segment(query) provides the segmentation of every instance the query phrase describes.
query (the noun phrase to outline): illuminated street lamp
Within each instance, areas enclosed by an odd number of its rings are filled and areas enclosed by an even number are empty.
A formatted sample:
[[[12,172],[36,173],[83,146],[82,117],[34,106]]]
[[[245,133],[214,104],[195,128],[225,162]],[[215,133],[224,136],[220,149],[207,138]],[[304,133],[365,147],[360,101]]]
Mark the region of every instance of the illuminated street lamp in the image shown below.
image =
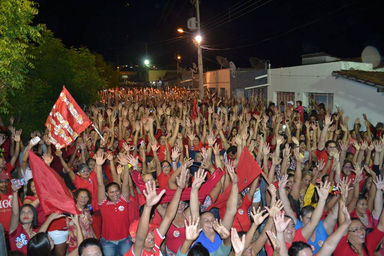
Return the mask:
[[[194,39],[195,39],[195,40],[199,45],[202,41],[202,37],[199,33],[198,35],[196,35]]]
[[[177,60],[181,60],[182,59],[181,55],[177,55]]]
[[[145,59],[144,61],[144,65],[147,66],[149,66],[150,62],[149,59]]]
[[[179,33],[184,33],[185,31],[184,32],[183,28],[178,28],[177,31]]]

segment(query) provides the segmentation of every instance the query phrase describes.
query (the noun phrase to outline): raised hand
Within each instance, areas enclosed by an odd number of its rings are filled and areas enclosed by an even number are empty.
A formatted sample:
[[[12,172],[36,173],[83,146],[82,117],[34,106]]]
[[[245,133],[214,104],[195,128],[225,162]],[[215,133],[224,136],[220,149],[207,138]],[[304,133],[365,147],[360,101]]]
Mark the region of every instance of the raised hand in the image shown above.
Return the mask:
[[[192,184],[192,189],[199,189],[205,180],[207,174],[204,169],[199,169],[194,175],[194,180]]]
[[[127,155],[123,153],[119,153],[117,157],[118,158],[118,162],[122,165],[124,166],[128,164],[129,163]]]
[[[172,161],[176,161],[179,156],[181,155],[180,150],[178,147],[174,147],[172,150],[171,157]]]
[[[161,147],[160,146],[156,144],[152,144],[151,147],[151,148],[154,154],[155,152],[156,154],[157,150]]]
[[[267,212],[267,210],[261,210],[260,206],[256,211],[255,207],[253,207],[251,213],[250,212],[252,219],[253,217],[254,222],[256,225],[257,226],[261,224],[269,215]]]
[[[221,219],[219,223],[217,220],[216,218],[213,224],[213,227],[215,231],[219,234],[222,240],[223,240],[227,239],[230,235],[230,232],[222,225],[221,221]]]
[[[146,206],[151,207],[157,204],[166,191],[163,189],[158,195],[156,192],[156,185],[154,181],[152,180],[150,181],[149,181],[145,184],[146,188],[143,192],[144,195],[146,199]]]
[[[105,153],[101,151],[98,151],[95,156],[96,164],[97,165],[102,166],[104,163],[106,159]]]
[[[238,180],[237,174],[234,172],[234,168],[231,163],[230,164],[229,162],[225,164],[227,172],[230,177],[233,184],[237,184]]]
[[[323,170],[325,166],[326,163],[325,163],[323,159],[320,159],[317,164],[316,166],[319,171]]]
[[[200,227],[200,229],[198,228],[200,219],[199,217],[195,217],[193,218],[190,216],[189,215],[188,222],[185,219],[184,222],[186,230],[186,240],[191,241],[193,241],[197,239],[199,235],[202,230]]]
[[[270,145],[266,142],[263,144],[262,151],[264,155],[268,155],[270,152]]]
[[[282,175],[281,179],[280,179],[278,184],[279,190],[285,190],[286,185],[288,182],[288,176],[287,174],[283,176]]]
[[[286,146],[285,147],[283,151],[283,158],[287,159],[288,158],[289,158],[291,154],[290,155],[291,149],[288,143],[284,145]]]
[[[318,194],[319,195],[320,199],[326,200],[328,196],[330,188],[330,182],[326,181],[324,183],[320,184],[320,187],[317,186],[315,187]]]
[[[289,224],[290,224],[291,220],[290,218],[286,221],[285,222],[284,211],[277,213],[273,218],[275,226],[277,233],[283,233]]]
[[[127,157],[128,163],[132,165],[133,167],[137,167],[138,165],[138,159],[134,157],[135,156],[129,154]]]
[[[21,138],[22,130],[23,129],[18,130],[15,132],[14,139],[15,142],[20,142]]]
[[[269,207],[265,207],[265,208],[271,217],[273,217],[277,214],[280,213],[280,212],[283,208],[284,207],[282,201],[280,200],[278,200],[272,204],[270,208]]]
[[[270,184],[268,187],[268,191],[269,191],[272,197],[272,198],[276,198],[277,190],[274,184]]]
[[[232,246],[234,250],[236,256],[241,255],[242,255],[243,252],[245,248],[245,236],[244,234],[240,240],[240,238],[235,228],[231,228],[231,240]]]
[[[373,181],[376,186],[377,190],[384,190],[384,180],[382,176],[380,174],[379,177],[378,175],[374,181],[373,179]]]
[[[187,168],[185,164],[183,164],[181,168],[181,172],[179,176],[177,177],[176,178],[176,182],[177,186],[181,189],[184,189],[185,185],[186,185],[188,173]]]
[[[214,136],[210,135],[206,137],[208,138],[207,139],[208,145],[212,147],[214,144],[216,140]]]

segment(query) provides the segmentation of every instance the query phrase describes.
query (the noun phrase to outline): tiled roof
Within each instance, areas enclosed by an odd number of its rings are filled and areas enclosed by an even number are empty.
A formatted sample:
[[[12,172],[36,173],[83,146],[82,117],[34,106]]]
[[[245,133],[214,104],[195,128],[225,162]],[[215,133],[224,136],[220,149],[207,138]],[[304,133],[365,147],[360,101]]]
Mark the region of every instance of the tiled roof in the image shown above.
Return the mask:
[[[384,72],[365,71],[355,70],[341,70],[339,71],[335,71],[331,74],[337,77],[341,77],[369,85],[377,88],[378,92],[384,92]]]

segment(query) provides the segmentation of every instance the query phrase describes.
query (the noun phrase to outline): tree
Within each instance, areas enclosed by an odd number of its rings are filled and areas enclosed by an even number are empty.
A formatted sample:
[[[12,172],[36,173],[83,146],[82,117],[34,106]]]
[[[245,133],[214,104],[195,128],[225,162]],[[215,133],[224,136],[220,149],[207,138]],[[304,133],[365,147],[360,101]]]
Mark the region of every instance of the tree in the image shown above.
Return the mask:
[[[39,12],[34,2],[27,0],[1,0],[0,3],[0,113],[8,113],[10,106],[9,97],[15,94],[15,91],[23,87],[28,72],[33,66],[31,62],[33,56],[28,53],[28,49],[31,44],[38,43],[41,36],[40,32],[43,26],[39,25],[32,25],[33,18]]]

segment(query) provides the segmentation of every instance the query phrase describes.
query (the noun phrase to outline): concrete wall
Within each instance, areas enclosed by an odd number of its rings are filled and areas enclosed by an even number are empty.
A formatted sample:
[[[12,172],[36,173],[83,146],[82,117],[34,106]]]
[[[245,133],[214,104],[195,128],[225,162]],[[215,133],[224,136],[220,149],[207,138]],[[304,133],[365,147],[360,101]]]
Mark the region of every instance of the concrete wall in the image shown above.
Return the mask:
[[[374,124],[378,121],[384,120],[384,93],[378,93],[375,88],[369,86],[364,84],[341,78],[336,78],[332,76],[332,71],[352,69],[351,68],[368,71],[372,70],[372,65],[363,63],[347,62],[340,61],[340,62],[325,63],[273,69],[270,70],[270,84],[268,87],[268,101],[276,102],[277,92],[295,92],[295,100],[302,100],[304,106],[308,106],[308,93],[334,93],[333,101],[334,111],[336,106],[340,106],[344,110],[345,114],[350,117],[350,126],[357,116],[362,118],[361,113],[367,113],[368,117]]]
[[[220,70],[209,71],[204,73],[204,86],[205,86],[209,89],[216,89],[217,92],[220,92],[220,89],[224,89],[225,91],[226,96],[230,96],[230,70],[228,69],[218,69]]]

